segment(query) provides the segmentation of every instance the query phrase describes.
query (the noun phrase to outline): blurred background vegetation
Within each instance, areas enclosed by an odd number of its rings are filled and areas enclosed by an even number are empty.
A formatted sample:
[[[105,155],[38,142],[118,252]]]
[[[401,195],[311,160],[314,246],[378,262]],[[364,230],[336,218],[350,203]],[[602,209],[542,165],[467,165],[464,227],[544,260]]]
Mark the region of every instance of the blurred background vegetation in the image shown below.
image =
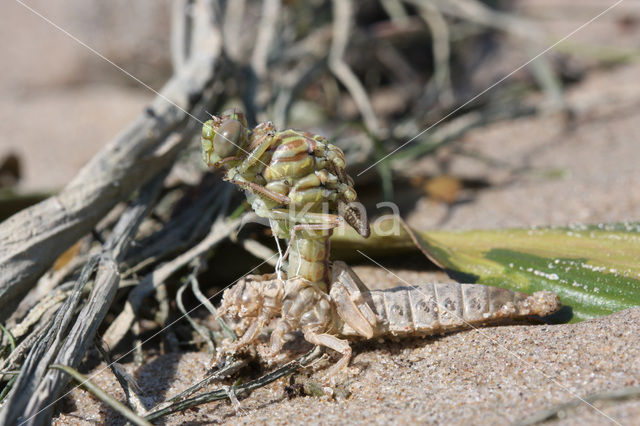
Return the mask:
[[[375,161],[415,137],[410,144],[356,179],[360,185],[374,181],[382,192],[374,194],[375,199],[392,199],[400,178],[393,184],[392,176],[410,178],[413,185],[445,200],[455,199],[458,188],[483,184],[459,179],[427,182],[446,172],[446,154],[437,162],[428,161],[411,168],[419,159],[448,144],[447,154],[474,127],[542,112],[564,110],[570,118],[570,109],[563,101],[562,89],[580,81],[587,72],[638,59],[638,10],[624,3],[528,66],[520,66],[609,6],[608,1],[492,1],[362,0],[334,9],[329,1],[239,1],[219,4],[228,67],[216,84],[221,96],[220,108],[242,105],[253,122],[269,119],[282,127],[304,128],[330,137],[348,152],[352,172],[359,173]],[[55,190],[66,184],[96,151],[131,120],[153,98],[154,94],[14,1],[0,5],[5,21],[0,33],[0,56],[5,65],[0,80],[2,122],[0,126],[0,162],[4,161],[0,185],[28,193]],[[57,2],[35,1],[28,3],[57,24],[156,90],[172,75],[172,44],[189,43],[176,37],[178,23],[170,17],[172,8],[194,8],[190,1],[147,0],[106,2],[65,0]],[[30,200],[3,208],[2,218]],[[510,77],[476,99],[479,94],[514,71]],[[431,131],[420,133],[436,123]]]

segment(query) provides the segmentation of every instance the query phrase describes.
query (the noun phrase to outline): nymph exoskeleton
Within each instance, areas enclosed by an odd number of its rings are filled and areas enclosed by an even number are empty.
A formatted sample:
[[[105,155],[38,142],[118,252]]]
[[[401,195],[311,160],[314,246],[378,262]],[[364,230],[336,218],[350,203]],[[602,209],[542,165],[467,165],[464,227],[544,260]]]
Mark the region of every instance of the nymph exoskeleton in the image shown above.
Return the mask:
[[[227,169],[225,179],[243,188],[252,207],[259,216],[269,219],[274,235],[290,240],[282,259],[289,257],[287,272],[289,278],[300,277],[325,292],[329,292],[329,237],[343,219],[365,238],[369,235],[369,226],[363,210],[354,206],[357,198],[352,179],[346,174],[344,154],[339,148],[327,142],[325,138],[305,132],[290,130],[276,131],[272,123],[264,122],[249,130],[243,113],[233,110],[213,118],[205,123],[202,130],[202,146],[203,160],[210,166]]]
[[[329,377],[347,365],[351,356],[350,339],[381,337],[423,336],[437,334],[531,316],[545,316],[557,311],[561,306],[557,295],[548,291],[542,291],[529,295],[500,288],[476,284],[436,283],[379,290],[368,290],[355,274],[342,262],[334,262],[330,294],[308,286],[299,277],[283,281],[267,276],[249,276],[225,291],[218,315],[244,322],[237,331],[242,338],[225,346],[220,354],[232,353],[252,343],[266,324],[275,319],[276,323],[270,338],[270,355],[274,357],[280,351],[288,333],[300,330],[308,342],[330,348],[342,354],[341,358],[328,372]]]

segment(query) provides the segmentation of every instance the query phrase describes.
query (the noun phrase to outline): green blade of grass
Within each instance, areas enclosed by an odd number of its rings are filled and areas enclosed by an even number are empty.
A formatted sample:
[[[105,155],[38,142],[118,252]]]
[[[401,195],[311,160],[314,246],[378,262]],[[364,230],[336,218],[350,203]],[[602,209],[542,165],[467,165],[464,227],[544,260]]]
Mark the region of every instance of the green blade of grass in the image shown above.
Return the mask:
[[[376,255],[393,254],[418,248],[433,261],[459,280],[497,286],[530,293],[541,290],[553,291],[559,295],[564,305],[571,308],[573,315],[572,321],[578,321],[640,305],[640,223],[628,223],[589,225],[579,225],[568,227],[540,227],[524,229],[456,231],[408,231],[397,223],[390,221],[372,227],[372,236],[370,240],[359,238],[348,232],[333,238],[332,243],[338,253],[347,249],[357,249]],[[388,235],[381,235],[380,229],[398,231]]]

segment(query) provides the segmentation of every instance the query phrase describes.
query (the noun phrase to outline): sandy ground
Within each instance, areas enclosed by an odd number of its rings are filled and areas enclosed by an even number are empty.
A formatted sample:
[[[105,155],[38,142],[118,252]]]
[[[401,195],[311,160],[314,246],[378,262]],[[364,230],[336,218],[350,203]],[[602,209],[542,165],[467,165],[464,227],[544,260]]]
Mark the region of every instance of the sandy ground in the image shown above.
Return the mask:
[[[288,381],[282,380],[259,390],[240,402],[242,411],[237,413],[228,402],[211,403],[168,418],[166,424],[242,423],[298,424],[308,422],[323,424],[343,423],[380,424],[438,423],[443,424],[510,424],[545,409],[586,395],[640,384],[640,346],[638,340],[640,309],[635,309],[575,325],[513,326],[472,330],[442,337],[380,344],[373,342],[356,345],[356,354],[347,372],[340,376],[338,390],[351,392],[349,397],[307,396],[289,399],[285,390]],[[187,353],[180,355],[168,355],[152,361],[137,372],[139,383],[155,398],[176,394],[203,376],[208,358],[205,353]],[[608,404],[596,403],[594,407],[583,405],[567,414],[564,424],[607,424],[614,420],[623,424],[632,424],[640,418],[640,403],[633,401]],[[118,424],[117,420],[82,390],[73,390],[71,397],[75,405],[73,412],[59,416],[56,424],[104,422]],[[110,372],[102,372],[93,380],[113,395],[124,396]]]
[[[336,396],[301,396],[289,399],[284,391],[288,380],[278,381],[241,400],[242,412],[238,412],[227,402],[212,403],[165,419],[167,424],[249,423],[298,424],[305,423],[371,423],[508,424],[561,403],[593,393],[640,385],[640,309],[635,309],[576,325],[521,325],[473,330],[442,337],[398,342],[356,343],[350,369],[339,375]],[[447,173],[493,184],[487,189],[466,191],[464,202],[448,205],[420,197],[407,213],[408,221],[417,228],[480,228],[629,220],[640,218],[640,79],[640,64],[631,64],[592,74],[566,94],[575,115],[573,122],[558,113],[494,125],[465,136],[465,148],[527,172],[519,173],[468,157],[453,157]],[[23,190],[55,189],[65,184],[105,141],[117,133],[153,96],[136,88],[102,63],[11,1],[0,7],[7,24],[0,28],[0,55],[10,66],[0,79],[0,156],[17,151],[24,163]],[[92,1],[79,8],[39,1],[29,2],[111,57],[118,52],[117,62],[149,82],[162,81],[152,65],[166,62],[166,39],[158,41],[158,34],[166,34],[167,18],[155,1],[143,1],[125,17],[109,14]],[[205,353],[181,353],[152,358],[141,368],[126,364],[151,400],[158,401],[172,395],[201,379],[209,360]],[[627,1],[588,30],[575,35],[578,40],[637,49],[639,40],[637,3]],[[577,15],[569,1],[538,0],[525,3],[531,15],[540,17],[549,32],[563,36],[613,2],[593,1]],[[562,419],[561,424],[640,424],[639,399],[582,405]],[[76,388],[63,403],[55,424],[124,424],[85,392]],[[355,270],[372,286],[403,283],[373,265],[360,265]],[[439,274],[392,268],[393,272],[410,283],[446,278]],[[124,398],[110,371],[99,373],[94,380],[109,393]],[[319,380],[326,360],[297,378]],[[103,25],[82,26],[100,11]],[[438,166],[428,160],[418,166],[428,171]],[[113,22],[123,30],[113,37]]]

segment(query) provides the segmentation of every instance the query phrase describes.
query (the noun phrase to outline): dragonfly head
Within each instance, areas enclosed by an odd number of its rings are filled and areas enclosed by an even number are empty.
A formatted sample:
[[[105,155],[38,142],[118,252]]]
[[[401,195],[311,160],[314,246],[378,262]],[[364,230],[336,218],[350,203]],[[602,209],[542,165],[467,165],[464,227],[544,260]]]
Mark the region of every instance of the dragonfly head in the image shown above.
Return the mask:
[[[204,161],[208,166],[229,168],[239,162],[246,156],[247,136],[247,120],[243,113],[235,109],[226,111],[219,116],[215,116],[203,124],[201,140],[202,150],[202,156]]]

